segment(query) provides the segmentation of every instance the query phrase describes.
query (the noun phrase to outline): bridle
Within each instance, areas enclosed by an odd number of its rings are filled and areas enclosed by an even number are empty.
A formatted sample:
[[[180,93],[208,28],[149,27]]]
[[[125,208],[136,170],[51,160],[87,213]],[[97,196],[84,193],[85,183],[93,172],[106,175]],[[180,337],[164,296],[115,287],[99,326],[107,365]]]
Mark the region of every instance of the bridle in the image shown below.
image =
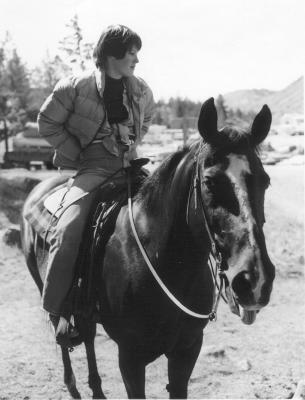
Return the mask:
[[[204,228],[208,235],[211,246],[211,250],[208,263],[213,279],[214,284],[217,289],[217,294],[212,313],[214,312],[214,319],[216,319],[216,313],[221,296],[226,303],[228,302],[222,293],[224,285],[227,288],[229,284],[228,279],[225,272],[228,268],[227,261],[223,256],[221,251],[218,247],[216,242],[214,233],[212,230],[208,221],[206,208],[202,197],[201,186],[201,177],[199,163],[196,157],[194,163],[191,182],[192,183],[189,189],[186,212],[186,222],[189,226],[189,211],[191,198],[194,194],[194,202],[195,210],[198,210],[199,206],[203,217]],[[211,257],[213,258],[215,267],[213,268]],[[218,285],[217,276],[219,277],[220,282]],[[199,199],[199,205],[197,204]]]
[[[227,270],[227,264],[220,251],[215,240],[213,232],[209,225],[201,192],[201,187],[200,170],[198,160],[195,158],[193,169],[190,189],[188,195],[186,214],[186,222],[189,223],[189,210],[191,198],[194,195],[195,208],[198,209],[198,198],[202,212],[204,227],[208,234],[211,244],[211,255],[215,261],[215,265],[214,270],[210,256],[209,259],[209,266],[214,284],[215,290],[217,293],[211,312],[208,314],[199,314],[189,309],[180,302],[169,290],[159,276],[152,264],[146,250],[142,244],[137,232],[134,221],[132,207],[131,182],[130,173],[128,170],[128,202],[129,218],[134,237],[141,253],[150,271],[161,288],[174,304],[184,312],[187,314],[196,318],[204,319],[208,319],[211,321],[215,321],[217,317],[217,311],[219,302],[221,297],[227,302],[222,293],[224,285],[228,287],[228,280],[225,274],[225,270]],[[220,283],[217,282],[217,276],[219,276]]]

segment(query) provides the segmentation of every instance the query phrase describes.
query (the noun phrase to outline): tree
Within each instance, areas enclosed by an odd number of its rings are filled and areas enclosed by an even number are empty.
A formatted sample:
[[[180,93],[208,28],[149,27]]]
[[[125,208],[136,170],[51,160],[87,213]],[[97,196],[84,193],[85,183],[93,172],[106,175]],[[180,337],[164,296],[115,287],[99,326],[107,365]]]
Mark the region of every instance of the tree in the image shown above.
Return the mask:
[[[7,84],[7,77],[5,65],[5,55],[4,48],[0,46],[0,116],[5,115],[6,113],[7,101],[9,92]]]
[[[216,102],[216,106],[218,117],[218,129],[221,129],[225,124],[228,118],[228,111],[226,105],[225,107],[225,102],[223,97],[221,94],[217,97]]]
[[[28,100],[27,112],[30,120],[36,120],[39,110],[44,101],[47,97],[53,90],[56,84],[61,78],[71,75],[72,71],[71,67],[64,63],[64,62],[58,54],[53,57],[50,56],[49,52],[47,52],[45,57],[42,61],[40,65],[34,68],[31,72],[30,78],[31,91]]]
[[[22,125],[22,119],[26,111],[30,90],[30,86],[27,68],[19,56],[15,46],[9,33],[7,32],[4,40],[0,45],[0,111],[1,115],[6,117],[12,123],[10,127],[15,127],[17,131]],[[20,114],[22,117],[18,118]]]
[[[27,105],[27,101],[30,91],[30,87],[28,75],[28,72],[25,65],[22,63],[21,59],[18,54],[16,49],[13,50],[12,58],[7,61],[7,77],[9,80],[9,88],[11,92],[11,102],[14,102],[15,107],[25,109]]]
[[[159,100],[156,104],[156,106],[154,115],[152,123],[154,124],[170,126],[170,122],[169,122],[171,118],[173,113],[171,109],[168,104],[165,103],[164,100]]]
[[[67,28],[67,34],[59,44],[60,45],[60,49],[63,53],[68,58],[68,62],[72,64],[77,70],[85,71],[88,61],[92,59],[93,44],[88,42],[84,42],[82,31],[80,27],[77,13],[70,21],[66,26]]]
[[[65,63],[59,55],[56,55],[53,57],[50,56],[49,52],[47,52],[45,57],[42,61],[41,65],[33,69],[31,77],[31,86],[35,88],[42,88],[47,95],[51,93],[54,88],[56,84],[60,79],[69,75],[72,73],[71,67]]]

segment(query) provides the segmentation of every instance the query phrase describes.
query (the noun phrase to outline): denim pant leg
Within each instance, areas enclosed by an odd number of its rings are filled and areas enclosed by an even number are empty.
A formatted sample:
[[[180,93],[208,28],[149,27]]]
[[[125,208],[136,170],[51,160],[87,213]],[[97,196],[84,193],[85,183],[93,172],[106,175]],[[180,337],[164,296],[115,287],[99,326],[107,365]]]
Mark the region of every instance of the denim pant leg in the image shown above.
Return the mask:
[[[122,149],[119,157],[109,154],[104,148],[102,144],[96,144],[88,147],[83,153],[83,158],[77,175],[72,186],[66,196],[63,205],[69,203],[71,199],[76,198],[81,194],[85,192],[90,192],[84,197],[69,206],[60,217],[50,239],[50,244],[48,264],[42,298],[42,304],[44,309],[52,314],[59,315],[61,314],[63,304],[73,281],[75,265],[81,240],[91,206],[95,196],[95,192],[91,192],[95,188],[99,186],[109,178],[113,181],[122,183],[126,178],[125,174],[121,171],[113,177],[114,173],[123,167],[123,158],[124,154]]]
[[[66,209],[60,217],[50,239],[50,245],[47,272],[43,289],[42,302],[43,308],[50,313],[56,315],[60,315],[63,304],[73,281],[75,265],[81,240],[88,216],[94,197],[95,193],[90,193],[77,201]]]

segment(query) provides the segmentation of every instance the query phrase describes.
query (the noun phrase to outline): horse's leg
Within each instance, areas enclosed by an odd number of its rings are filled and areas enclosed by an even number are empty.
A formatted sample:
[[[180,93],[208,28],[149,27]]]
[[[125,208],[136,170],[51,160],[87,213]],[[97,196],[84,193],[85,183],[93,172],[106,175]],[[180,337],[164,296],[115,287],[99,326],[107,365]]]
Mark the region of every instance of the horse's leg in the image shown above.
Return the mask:
[[[76,387],[76,381],[75,376],[72,369],[69,351],[67,348],[61,347],[63,364],[64,364],[64,382],[69,392],[74,399],[79,399],[82,397],[81,396]]]
[[[170,398],[187,398],[187,393],[188,383],[192,372],[198,357],[202,344],[203,335],[201,334],[192,344],[191,346],[185,347],[176,346],[171,353],[167,354],[168,360],[168,370],[169,384],[167,385],[167,389],[170,395]]]
[[[87,356],[89,374],[88,379],[89,387],[91,388],[93,395],[93,399],[106,399],[106,398],[102,390],[102,382],[98,372],[96,360],[95,350],[94,343],[94,337],[90,340],[85,341],[86,354]]]
[[[127,392],[128,398],[145,398],[145,364],[137,358],[137,356],[135,353],[127,351],[121,347],[119,349],[119,364],[121,373],[125,386]]]

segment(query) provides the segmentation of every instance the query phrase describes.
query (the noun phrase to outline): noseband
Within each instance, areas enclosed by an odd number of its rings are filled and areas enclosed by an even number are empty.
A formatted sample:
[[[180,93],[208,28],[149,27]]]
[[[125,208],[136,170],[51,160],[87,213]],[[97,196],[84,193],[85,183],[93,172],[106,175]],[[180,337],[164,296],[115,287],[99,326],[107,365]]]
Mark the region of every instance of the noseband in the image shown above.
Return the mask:
[[[223,287],[228,285],[228,281],[224,271],[227,269],[227,265],[222,256],[221,252],[218,248],[208,222],[200,188],[201,188],[200,171],[198,161],[195,160],[192,176],[191,185],[189,191],[187,204],[186,217],[187,223],[189,223],[189,212],[190,200],[194,194],[195,209],[197,209],[199,200],[202,212],[204,225],[209,237],[211,244],[211,254],[215,261],[215,271],[213,268],[211,260],[209,257],[209,265],[214,285],[218,292],[211,312],[208,314],[199,314],[189,309],[180,302],[169,290],[160,278],[152,264],[146,251],[142,244],[137,232],[134,221],[132,207],[131,184],[130,174],[128,170],[128,202],[129,218],[134,237],[141,253],[150,271],[161,288],[174,304],[184,312],[187,314],[196,318],[204,319],[208,319],[212,321],[216,320],[218,304],[221,296],[225,302],[227,302],[222,293]],[[217,274],[219,277],[220,283],[217,282]]]

